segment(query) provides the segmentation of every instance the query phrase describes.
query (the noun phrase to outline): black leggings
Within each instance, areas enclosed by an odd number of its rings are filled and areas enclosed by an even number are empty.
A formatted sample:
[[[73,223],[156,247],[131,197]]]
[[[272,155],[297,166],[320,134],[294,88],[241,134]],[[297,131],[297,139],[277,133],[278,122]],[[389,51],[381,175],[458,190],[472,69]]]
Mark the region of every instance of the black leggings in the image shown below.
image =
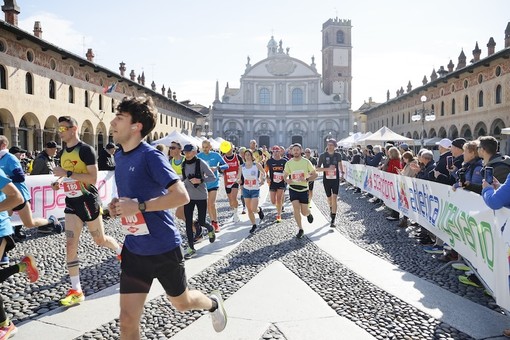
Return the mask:
[[[193,213],[196,205],[198,212],[198,224],[200,228],[204,226],[211,232],[212,226],[208,225],[205,220],[207,211],[207,200],[191,200],[188,204],[184,205],[184,212],[186,224],[186,233],[188,240],[188,244],[190,248],[194,249],[194,236],[192,227],[193,225]],[[201,232],[201,230],[197,230],[197,234]]]
[[[17,273],[19,273],[19,267],[16,263],[16,265],[10,266],[4,269],[0,270],[0,282],[3,282],[8,278],[13,275]],[[3,302],[3,299],[0,295],[0,323],[4,323],[7,319],[7,315],[6,315]]]

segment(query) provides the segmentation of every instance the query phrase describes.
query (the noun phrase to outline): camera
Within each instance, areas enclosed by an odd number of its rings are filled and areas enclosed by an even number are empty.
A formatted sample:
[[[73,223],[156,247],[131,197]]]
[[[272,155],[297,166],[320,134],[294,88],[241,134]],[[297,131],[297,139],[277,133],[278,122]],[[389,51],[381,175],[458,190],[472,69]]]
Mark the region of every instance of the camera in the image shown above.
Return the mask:
[[[460,169],[457,174],[458,174],[459,181],[462,186],[463,186],[466,181],[466,170],[464,169]]]

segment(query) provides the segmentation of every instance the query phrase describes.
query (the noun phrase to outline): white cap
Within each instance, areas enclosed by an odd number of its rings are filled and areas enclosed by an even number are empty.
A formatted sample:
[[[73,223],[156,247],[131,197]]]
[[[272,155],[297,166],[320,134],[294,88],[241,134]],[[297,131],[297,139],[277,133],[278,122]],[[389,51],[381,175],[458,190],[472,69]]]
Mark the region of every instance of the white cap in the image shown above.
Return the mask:
[[[450,139],[446,138],[445,138],[443,139],[442,139],[438,142],[436,142],[436,145],[438,145],[442,147],[447,149],[451,147],[452,145],[452,141]]]

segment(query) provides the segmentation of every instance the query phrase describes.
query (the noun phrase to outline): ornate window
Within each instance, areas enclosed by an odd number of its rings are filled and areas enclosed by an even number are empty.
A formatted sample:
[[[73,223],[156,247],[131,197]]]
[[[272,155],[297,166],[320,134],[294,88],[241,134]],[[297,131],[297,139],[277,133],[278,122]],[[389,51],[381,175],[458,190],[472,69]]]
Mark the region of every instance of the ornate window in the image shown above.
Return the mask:
[[[455,99],[452,99],[451,108],[451,113],[453,116],[456,112],[455,107],[456,102]]]
[[[303,93],[302,89],[298,88],[296,88],[292,90],[292,105],[302,105],[303,103]]]
[[[103,96],[101,95],[99,95],[99,100],[98,98],[99,106],[99,110],[103,110]]]
[[[7,89],[7,73],[5,67],[2,65],[0,65],[0,89]]]
[[[56,89],[55,82],[52,78],[49,82],[49,98],[51,99],[55,99],[56,97]]]
[[[441,110],[440,115],[443,116],[445,115],[445,108],[444,101],[442,101],[441,104]]]
[[[268,105],[271,103],[271,97],[270,92],[268,88],[262,88],[259,93],[259,104]]]
[[[85,91],[84,96],[84,103],[85,107],[89,107],[89,96],[88,91]]]
[[[25,92],[28,94],[34,94],[33,91],[33,78],[31,74],[27,72],[25,78]]]
[[[464,111],[468,111],[469,109],[469,99],[468,95],[465,95],[464,100]]]
[[[68,93],[68,102],[70,103],[74,103],[75,101],[74,92],[74,88],[71,86],[69,86]]]
[[[480,91],[478,94],[478,107],[483,107],[484,104],[483,103],[484,98],[483,91]]]

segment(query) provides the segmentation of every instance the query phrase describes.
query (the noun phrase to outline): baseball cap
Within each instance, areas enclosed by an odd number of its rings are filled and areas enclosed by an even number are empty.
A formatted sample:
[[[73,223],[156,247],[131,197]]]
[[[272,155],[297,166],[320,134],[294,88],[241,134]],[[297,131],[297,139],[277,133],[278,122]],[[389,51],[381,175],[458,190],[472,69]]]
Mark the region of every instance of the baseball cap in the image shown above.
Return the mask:
[[[406,151],[409,150],[409,145],[407,143],[404,143],[400,144],[400,147],[404,150]]]
[[[46,148],[57,148],[58,145],[57,144],[55,141],[50,141],[46,143]]]
[[[335,144],[333,145],[337,146],[337,142],[336,140],[332,138],[333,139],[329,139],[327,142],[327,144]]]
[[[10,148],[9,151],[11,154],[22,153],[27,153],[27,150],[21,149],[21,148],[17,146],[14,146]]]
[[[436,145],[438,145],[444,148],[450,148],[452,144],[452,142],[451,140],[447,138],[443,138],[438,142],[436,142]]]
[[[115,144],[110,142],[111,143],[109,143],[105,146],[105,150],[106,149],[116,148]]]
[[[186,144],[183,149],[184,152],[196,151],[197,149],[197,147],[192,144]]]
[[[451,144],[456,147],[460,149],[462,149],[465,143],[467,142],[466,139],[462,138],[457,138],[453,140]]]

